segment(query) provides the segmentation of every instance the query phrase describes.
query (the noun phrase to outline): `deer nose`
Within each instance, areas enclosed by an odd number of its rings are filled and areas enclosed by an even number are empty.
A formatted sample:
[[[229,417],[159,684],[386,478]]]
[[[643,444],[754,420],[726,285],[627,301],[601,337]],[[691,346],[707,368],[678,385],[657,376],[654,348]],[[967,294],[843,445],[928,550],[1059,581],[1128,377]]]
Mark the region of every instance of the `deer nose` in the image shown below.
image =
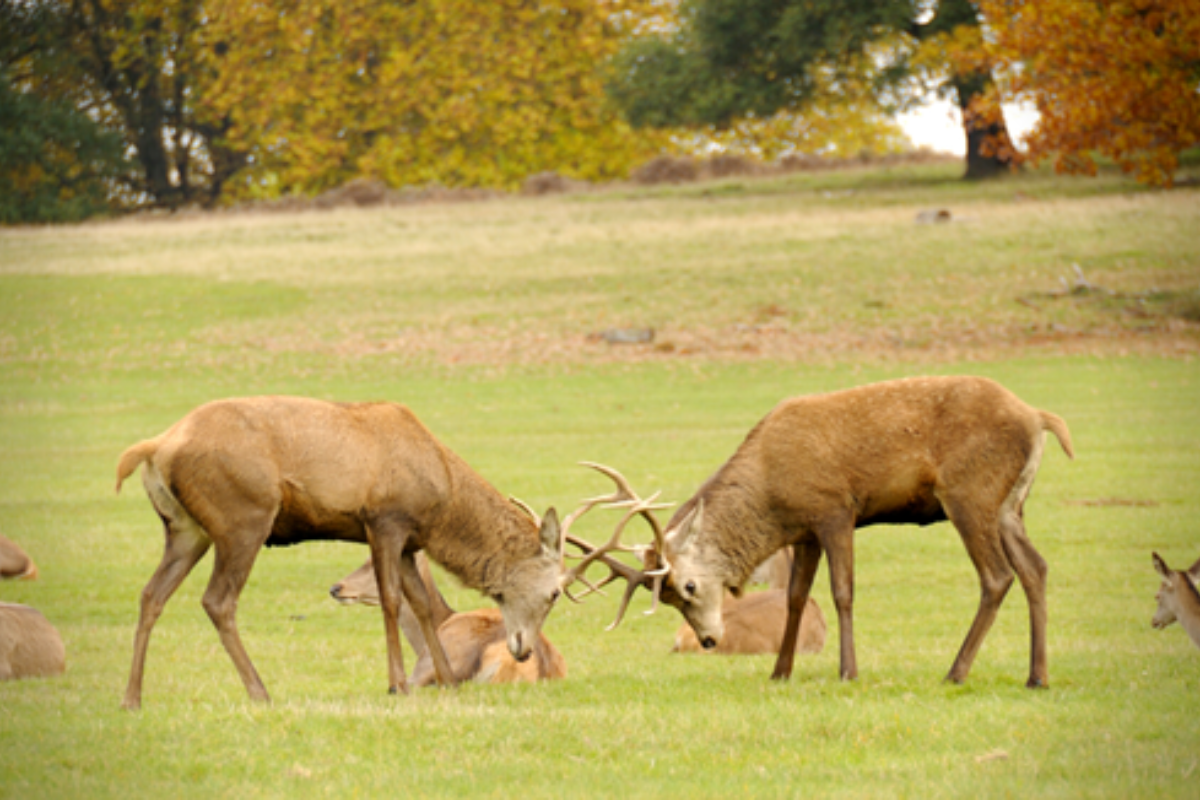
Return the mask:
[[[509,638],[509,650],[515,660],[521,663],[527,661],[533,651],[524,649],[523,636],[520,632],[512,634]]]
[[[341,589],[342,591],[342,586],[340,583],[332,586],[329,592],[332,598],[336,599],[340,599]]]
[[[704,649],[713,649],[717,644],[716,640],[710,636],[704,638],[701,643]]]

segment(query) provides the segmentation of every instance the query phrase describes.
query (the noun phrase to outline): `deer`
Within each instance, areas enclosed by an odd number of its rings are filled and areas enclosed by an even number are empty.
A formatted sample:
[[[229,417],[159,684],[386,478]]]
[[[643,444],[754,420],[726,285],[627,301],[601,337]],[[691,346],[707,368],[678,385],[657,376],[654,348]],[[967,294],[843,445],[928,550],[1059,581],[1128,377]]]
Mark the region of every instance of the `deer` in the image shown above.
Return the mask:
[[[787,587],[793,564],[791,548],[784,547],[757,567],[749,579],[749,583],[768,583],[768,589],[738,597],[727,591],[723,600],[722,613],[725,634],[715,648],[706,651],[686,621],[676,631],[672,653],[758,654],[779,653],[787,618]],[[827,625],[823,613],[814,599],[810,597],[805,607],[797,640],[797,654],[815,654],[822,651],[826,639]]]
[[[1178,620],[1196,646],[1200,648],[1200,593],[1197,589],[1197,585],[1200,580],[1200,559],[1187,570],[1172,570],[1157,553],[1152,553],[1152,560],[1155,568],[1163,580],[1156,597],[1158,605],[1151,623],[1155,629],[1162,629]]]
[[[55,676],[65,671],[65,648],[60,635],[51,623],[37,610],[28,606],[0,601],[0,680]]]
[[[725,632],[719,643],[711,649],[703,648],[692,628],[686,622],[676,631],[672,653],[763,654],[778,653],[781,649],[786,625],[788,605],[786,589],[773,588],[767,590],[744,594],[740,598],[728,592],[723,600],[722,617]],[[817,654],[823,649],[826,637],[826,620],[815,600],[809,597],[804,611],[795,647],[796,654]]]
[[[457,614],[441,593],[434,580],[426,558],[419,552],[416,556],[417,566],[431,602],[431,611],[438,638],[444,649],[457,682],[472,680],[483,683],[533,682],[545,679],[558,679],[566,676],[566,664],[560,652],[540,633],[531,658],[523,662],[516,661],[505,646],[506,634],[502,616],[492,607]],[[333,586],[329,594],[341,604],[379,605],[378,585],[373,562],[369,560]],[[412,685],[419,688],[433,685],[437,679],[431,656],[416,619],[406,603],[401,606],[400,627],[418,657],[411,678]]]
[[[35,580],[38,575],[38,570],[32,559],[14,542],[0,534],[0,579]]]
[[[393,402],[337,403],[301,397],[265,396],[217,400],[197,407],[161,434],[128,447],[118,460],[116,490],[140,466],[147,497],[163,524],[166,542],[162,560],[142,592],[132,665],[122,708],[139,709],[149,636],[168,599],[210,547],[216,551],[213,571],[201,601],[253,702],[271,700],[242,643],[236,623],[236,604],[261,548],[322,539],[367,543],[377,569],[387,648],[389,693],[409,694],[398,630],[401,596],[411,608],[429,648],[439,685],[454,685],[454,673],[436,635],[428,597],[414,558],[419,550],[496,603],[504,619],[507,649],[519,663],[531,657],[543,622],[562,592],[559,522],[553,507],[537,525],[441,442],[404,406]]]
[[[801,621],[820,559],[827,557],[839,631],[840,678],[853,681],[858,675],[853,635],[854,533],[857,528],[886,523],[930,524],[948,519],[959,533],[980,579],[980,601],[976,615],[946,680],[963,683],[1016,573],[1026,596],[1030,614],[1031,650],[1028,688],[1048,687],[1046,563],[1025,533],[1024,506],[1045,451],[1045,432],[1053,433],[1068,458],[1075,457],[1068,427],[1058,415],[1031,407],[994,381],[979,376],[908,378],[782,401],[750,431],[738,449],[672,516],[665,530],[653,521],[654,542],[643,553],[646,570],[613,571],[605,581],[623,577],[629,583],[613,626],[620,623],[632,594],[640,585],[652,589],[655,609],[660,599],[680,611],[706,650],[716,647],[725,633],[721,611],[726,590],[737,594],[755,567],[783,546],[792,545],[796,556],[789,583],[787,623],[771,679],[790,679]]]

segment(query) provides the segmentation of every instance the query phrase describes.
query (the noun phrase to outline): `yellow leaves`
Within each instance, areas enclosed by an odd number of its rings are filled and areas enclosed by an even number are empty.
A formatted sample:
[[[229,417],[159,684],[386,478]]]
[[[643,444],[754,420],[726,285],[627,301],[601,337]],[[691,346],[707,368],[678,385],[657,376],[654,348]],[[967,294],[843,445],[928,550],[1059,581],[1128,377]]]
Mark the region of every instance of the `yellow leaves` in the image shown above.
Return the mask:
[[[208,97],[213,106],[231,114],[236,122],[233,141],[258,153],[256,170],[279,175],[281,183],[307,192],[360,173],[374,174],[394,185],[432,183],[513,187],[533,172],[553,169],[578,178],[612,177],[651,153],[650,138],[633,134],[606,108],[598,69],[619,42],[612,8],[621,7],[630,20],[644,4],[563,0],[556,3],[478,2],[471,0],[417,0],[401,5],[372,0],[271,0],[250,6],[226,0],[214,4],[212,37],[228,42],[226,54],[212,59],[217,78]]]

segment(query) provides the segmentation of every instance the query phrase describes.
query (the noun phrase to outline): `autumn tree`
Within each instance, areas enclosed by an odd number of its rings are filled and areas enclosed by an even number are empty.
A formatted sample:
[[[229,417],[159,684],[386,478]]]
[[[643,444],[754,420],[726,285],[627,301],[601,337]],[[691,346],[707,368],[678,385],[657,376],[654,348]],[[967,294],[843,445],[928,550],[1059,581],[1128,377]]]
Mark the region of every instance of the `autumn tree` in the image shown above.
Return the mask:
[[[1095,155],[1108,156],[1144,182],[1170,184],[1182,150],[1200,144],[1200,0],[985,0],[981,3],[994,37],[989,46],[993,60],[1003,67],[1002,90],[1008,98],[1033,102],[1039,111],[1039,122],[1026,141],[1030,159],[1052,158],[1060,171],[1095,173]]]
[[[634,126],[714,125],[722,128],[742,119],[769,117],[784,109],[800,113],[820,100],[838,96],[849,86],[868,80],[876,102],[896,106],[896,95],[913,79],[907,56],[922,42],[954,35],[965,29],[979,35],[980,19],[975,5],[967,0],[938,0],[927,19],[921,12],[927,6],[906,0],[842,0],[833,3],[802,0],[682,0],[677,26],[656,30],[633,41],[617,55],[609,92]],[[1001,112],[985,117],[964,113],[964,133],[967,143],[967,178],[986,177],[1007,169],[1013,158]],[[964,109],[975,109],[987,97],[990,75],[988,63],[949,62],[944,87]]]
[[[191,203],[210,204],[220,195],[224,181],[241,165],[243,155],[224,146],[222,136],[229,123],[224,118],[210,114],[198,103],[212,74],[195,57],[204,45],[205,16],[201,0],[88,0],[25,2],[5,0],[6,6],[21,11],[36,11],[45,21],[29,44],[26,56],[19,65],[21,90],[47,103],[72,106],[105,130],[119,132],[130,155],[130,168],[121,177],[120,199],[130,206],[153,205],[172,208]]]
[[[209,2],[211,48],[205,54],[218,76],[205,100],[214,115],[228,115],[234,121],[227,139],[253,154],[253,163],[241,174],[240,193],[315,192],[361,174],[378,176],[393,185],[441,184],[513,187],[531,173],[551,169],[582,180],[614,177],[656,150],[655,137],[635,134],[606,104],[599,67],[617,48],[625,28],[648,3],[587,0],[475,2],[471,0],[415,0],[404,4],[371,0],[272,0],[251,4],[229,0]]]

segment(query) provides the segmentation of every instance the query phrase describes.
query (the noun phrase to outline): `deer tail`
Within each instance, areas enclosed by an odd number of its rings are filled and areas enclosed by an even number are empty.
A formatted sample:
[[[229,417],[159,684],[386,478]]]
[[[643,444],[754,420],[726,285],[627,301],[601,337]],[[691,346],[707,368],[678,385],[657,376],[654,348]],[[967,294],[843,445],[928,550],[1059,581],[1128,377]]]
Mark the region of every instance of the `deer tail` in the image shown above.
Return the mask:
[[[123,482],[135,471],[140,464],[152,457],[159,447],[159,439],[155,438],[141,441],[125,450],[120,457],[117,468],[117,477],[115,490],[118,494]]]
[[[1048,430],[1054,434],[1059,441],[1062,448],[1069,458],[1074,459],[1074,452],[1069,431],[1066,422],[1060,417],[1052,413],[1045,411],[1039,411],[1042,421],[1043,429]]]

